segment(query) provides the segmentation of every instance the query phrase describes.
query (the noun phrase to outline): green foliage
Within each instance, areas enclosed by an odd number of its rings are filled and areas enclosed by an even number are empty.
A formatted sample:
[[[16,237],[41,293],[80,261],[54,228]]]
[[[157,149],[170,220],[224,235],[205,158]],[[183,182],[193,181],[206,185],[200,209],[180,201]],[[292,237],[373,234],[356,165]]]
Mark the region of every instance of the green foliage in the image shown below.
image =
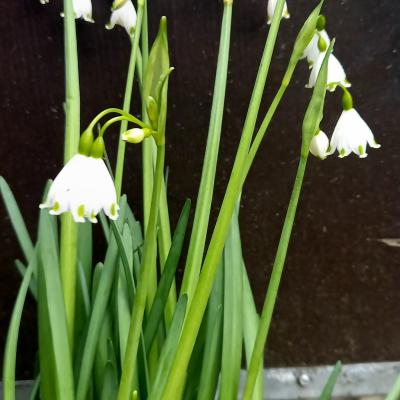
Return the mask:
[[[16,201],[12,192],[9,186],[2,176],[0,176],[0,191],[10,219],[13,227],[16,234],[17,239],[24,254],[26,261],[29,262],[34,252],[34,247],[27,229],[20,211]]]
[[[338,360],[330,375],[322,392],[320,396],[320,400],[330,400],[337,380],[341,372],[342,366],[341,362],[339,361]]]
[[[41,210],[37,243],[32,242],[12,192],[4,179],[0,176],[0,191],[25,258],[24,263],[16,260],[16,266],[23,278],[11,319],[5,352],[3,374],[5,400],[15,400],[15,369],[18,337],[25,298],[29,289],[37,301],[38,309],[40,375],[37,379],[32,397],[39,389],[41,400],[171,399],[213,400],[217,395],[224,400],[238,399],[243,347],[248,369],[248,379],[244,393],[244,400],[261,400],[263,396],[263,356],[305,171],[310,142],[322,119],[326,87],[328,58],[332,51],[333,41],[326,54],[303,123],[301,157],[261,317],[257,313],[243,258],[239,224],[240,193],[261,141],[289,83],[296,65],[315,32],[322,2],[313,10],[298,34],[283,82],[255,136],[255,128],[278,32],[284,0],[279,0],[266,43],[232,173],[207,252],[204,256],[216,172],[228,70],[232,2],[225,2],[207,146],[188,253],[183,256],[191,203],[187,199],[181,212],[172,240],[164,170],[168,81],[171,71],[169,59],[166,18],[161,19],[158,33],[148,56],[146,1],[139,4],[139,28],[135,34],[126,88],[124,108],[128,116],[135,64],[139,61],[138,76],[142,79],[141,92],[145,123],[132,116],[129,121],[144,125],[150,122],[156,144],[147,142],[144,146],[144,233],[124,195],[120,199],[120,213],[117,221],[108,221],[102,212],[99,217],[106,244],[105,260],[93,253],[93,236],[96,232],[88,222],[77,226],[68,215],[62,217],[60,236],[57,218]],[[77,97],[68,103],[66,157],[73,156],[75,144],[73,127],[79,124],[76,58],[71,2],[66,0],[68,48],[73,53],[71,62],[67,62],[68,92]],[[338,362],[321,396],[322,400],[329,399],[340,370]],[[176,303],[175,275],[186,257],[181,295]],[[119,161],[118,196],[121,190],[123,157]],[[94,152],[99,158],[105,143],[101,137],[98,151]],[[141,50],[139,44],[139,32],[142,36]]]
[[[315,133],[319,131],[319,126],[323,116],[323,110],[326,92],[328,68],[328,63],[329,57],[332,52],[334,44],[334,39],[330,45],[324,57],[317,79],[310,102],[304,117],[302,129],[302,144],[301,153],[302,157],[307,157],[309,153],[310,142]]]

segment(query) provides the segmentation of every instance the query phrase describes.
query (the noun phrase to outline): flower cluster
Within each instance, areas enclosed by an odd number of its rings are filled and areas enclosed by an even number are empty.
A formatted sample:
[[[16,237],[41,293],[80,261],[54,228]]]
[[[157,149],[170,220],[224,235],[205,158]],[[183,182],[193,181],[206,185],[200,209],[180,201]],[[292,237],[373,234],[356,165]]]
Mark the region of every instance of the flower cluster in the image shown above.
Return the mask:
[[[330,141],[326,134],[321,129],[316,132],[310,143],[310,152],[318,158],[323,159],[332,154],[337,150],[341,158],[347,156],[352,152],[356,154],[361,158],[365,158],[367,155],[366,149],[368,145],[373,148],[379,148],[380,146],[375,140],[371,130],[359,114],[353,107],[353,101],[348,89],[351,85],[347,79],[345,71],[342,65],[335,55],[331,53],[328,60],[327,83],[327,90],[333,91],[339,86],[343,91],[343,111],[336,125]],[[303,52],[302,58],[307,60],[311,71],[307,88],[312,88],[316,85],[317,78],[330,43],[330,38],[325,28],[326,24],[326,20],[324,16],[320,15],[317,21],[315,32],[310,42]],[[277,4],[277,0],[268,0],[268,23],[270,23],[274,13]],[[290,16],[285,0],[282,16],[284,18],[289,18]]]
[[[131,0],[115,0],[112,6],[112,11],[109,23],[105,25],[107,29],[111,29],[118,25],[122,26],[130,36],[134,33],[137,17],[135,8]],[[72,0],[72,2],[75,18],[77,19],[81,18],[88,22],[94,22],[92,15],[92,4],[91,0]],[[43,4],[49,3],[49,0],[39,0]],[[63,12],[60,16],[64,16]]]
[[[46,208],[50,209],[50,214],[55,215],[59,215],[66,212],[71,212],[75,222],[84,223],[86,219],[93,223],[97,222],[97,214],[102,210],[111,219],[116,220],[118,216],[119,205],[118,207],[116,192],[113,180],[102,158],[104,150],[104,142],[102,137],[98,137],[93,143],[93,137],[90,133],[84,132],[81,137],[79,154],[73,156],[55,178],[49,190],[45,203],[41,204],[39,208]]]
[[[366,150],[367,144],[373,148],[379,148],[380,146],[375,140],[371,130],[359,114],[353,107],[353,99],[348,89],[351,85],[347,79],[346,74],[343,67],[335,55],[331,54],[328,59],[327,90],[333,91],[339,86],[343,91],[343,99],[342,101],[343,111],[337,123],[331,138],[330,143],[326,134],[320,130],[315,134],[310,144],[310,152],[315,156],[321,159],[325,159],[328,155],[332,154],[337,150],[341,159],[352,152],[356,154],[361,158],[365,158],[367,154]],[[325,17],[321,15],[318,19],[315,33],[312,39],[304,51],[303,56],[308,61],[311,71],[309,81],[306,87],[310,88],[314,87],[323,61],[330,42],[329,36],[325,29],[326,22]]]

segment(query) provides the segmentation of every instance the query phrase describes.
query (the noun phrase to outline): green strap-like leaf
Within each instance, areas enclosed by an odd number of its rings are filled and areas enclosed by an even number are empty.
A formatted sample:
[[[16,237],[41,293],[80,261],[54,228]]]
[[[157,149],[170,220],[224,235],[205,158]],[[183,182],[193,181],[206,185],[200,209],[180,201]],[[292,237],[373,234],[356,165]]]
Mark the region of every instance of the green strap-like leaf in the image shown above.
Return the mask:
[[[180,258],[186,231],[190,209],[190,200],[186,200],[185,204],[183,208],[174,233],[170,250],[166,261],[164,270],[161,277],[156,294],[148,319],[144,332],[145,349],[150,350],[151,346],[160,324],[165,306],[178,263]]]
[[[9,216],[13,227],[17,237],[19,243],[24,254],[26,261],[29,262],[34,252],[34,247],[20,211],[14,196],[9,186],[5,180],[1,175],[0,177],[0,191]]]
[[[168,377],[169,373],[176,350],[177,345],[180,335],[185,315],[187,300],[187,296],[185,294],[179,298],[168,336],[164,345],[159,359],[157,373],[152,388],[152,392],[150,393],[149,400],[159,400]]]
[[[16,355],[21,318],[26,296],[29,286],[33,271],[36,267],[36,255],[30,258],[32,259],[26,270],[21,284],[19,290],[12,314],[7,336],[6,344],[4,353],[3,370],[3,396],[4,400],[15,400],[15,377]]]
[[[338,360],[333,370],[330,375],[326,384],[320,396],[320,400],[330,400],[337,380],[341,372],[342,366],[341,362],[339,361]]]
[[[74,386],[72,368],[72,362],[66,320],[66,316],[60,276],[57,249],[52,231],[50,218],[54,218],[49,215],[47,211],[42,211],[41,216],[39,230],[39,261],[38,265],[39,285],[38,302],[43,311],[39,313],[39,325],[44,324],[44,329],[50,328],[52,347],[47,348],[40,347],[39,351],[40,355],[53,349],[54,365],[53,371],[47,370],[48,374],[52,372],[54,381],[56,399],[69,400],[74,400]],[[45,378],[41,370],[41,383]],[[43,366],[44,359],[41,359],[41,369]],[[47,380],[52,379],[48,375]],[[42,400],[51,400],[45,398]]]
[[[207,307],[206,322],[207,326],[206,330],[205,339],[204,353],[199,386],[198,400],[213,400],[215,396],[221,364],[221,349],[222,335],[223,313],[223,258],[220,264]]]
[[[242,314],[243,310],[242,269],[242,256],[237,209],[233,215],[223,254],[224,260],[224,305],[222,355],[220,387],[220,398],[227,399],[237,399],[238,393],[242,352],[243,327]]]
[[[321,121],[323,117],[323,111],[326,92],[328,68],[328,62],[334,46],[334,40],[332,40],[323,60],[316,82],[310,102],[304,117],[302,129],[302,143],[301,154],[303,158],[308,156],[310,143],[314,135],[318,132]]]

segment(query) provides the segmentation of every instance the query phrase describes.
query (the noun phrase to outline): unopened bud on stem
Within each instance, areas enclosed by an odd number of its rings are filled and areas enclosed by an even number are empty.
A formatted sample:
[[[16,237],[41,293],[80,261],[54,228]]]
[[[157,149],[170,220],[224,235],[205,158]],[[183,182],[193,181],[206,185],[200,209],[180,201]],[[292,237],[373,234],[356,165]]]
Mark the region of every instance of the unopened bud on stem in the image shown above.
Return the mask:
[[[136,144],[141,142],[147,137],[151,136],[152,132],[150,129],[146,128],[134,128],[127,131],[122,134],[122,140],[127,141],[127,142]]]

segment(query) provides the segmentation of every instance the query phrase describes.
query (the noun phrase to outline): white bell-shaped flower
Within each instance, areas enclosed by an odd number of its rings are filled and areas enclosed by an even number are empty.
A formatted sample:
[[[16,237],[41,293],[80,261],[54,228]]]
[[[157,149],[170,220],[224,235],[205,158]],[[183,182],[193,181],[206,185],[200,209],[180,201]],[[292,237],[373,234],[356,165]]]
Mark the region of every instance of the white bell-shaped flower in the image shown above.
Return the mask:
[[[106,26],[107,29],[112,29],[115,25],[119,25],[125,28],[125,29],[129,36],[133,33],[136,25],[137,17],[136,11],[133,4],[131,0],[126,0],[121,6],[117,6],[113,7],[113,8],[109,23]]]
[[[114,220],[118,218],[118,213],[119,207],[117,203],[117,198],[114,183],[103,160],[98,158],[81,154],[77,154],[67,163],[54,180],[49,190],[45,204],[40,204],[40,208],[50,208],[50,214],[57,215],[66,212],[71,212],[75,222],[85,222],[85,218],[94,223],[97,222],[96,216],[102,209],[109,218]]]
[[[268,0],[267,10],[268,18],[268,24],[270,24],[272,20],[275,9],[277,4],[277,0]],[[282,13],[282,18],[288,19],[290,18],[290,14],[289,14],[287,5],[286,0],[284,6]]]
[[[319,130],[317,134],[313,136],[312,140],[311,140],[309,149],[311,153],[312,154],[316,157],[317,157],[323,160],[327,157],[328,153],[327,153],[329,146],[329,140],[327,136],[323,131]]]
[[[75,16],[76,19],[83,18],[85,21],[94,23],[94,21],[92,17],[92,5],[91,0],[74,0],[72,1],[73,5],[73,8]]]
[[[353,152],[361,158],[367,157],[366,146],[368,145],[373,148],[379,148],[380,146],[375,140],[371,130],[359,114],[354,108],[351,108],[343,111],[337,123],[332,136],[328,153],[331,154],[338,150],[339,157],[343,158]]]
[[[332,54],[331,54],[328,61],[328,66],[327,87],[329,91],[334,91],[339,84],[345,87],[349,87],[351,86],[350,82],[346,79],[346,74],[341,64],[337,58]],[[311,71],[310,75],[309,82],[306,86],[308,88],[312,88],[315,86],[318,75],[320,69],[326,53],[321,53],[318,58]]]
[[[325,51],[321,51],[319,47],[318,42],[322,39],[327,49],[330,44],[330,38],[325,30],[321,30],[316,32],[308,45],[304,51],[302,58],[307,58],[310,68],[316,63],[318,59],[321,54],[325,54]]]

